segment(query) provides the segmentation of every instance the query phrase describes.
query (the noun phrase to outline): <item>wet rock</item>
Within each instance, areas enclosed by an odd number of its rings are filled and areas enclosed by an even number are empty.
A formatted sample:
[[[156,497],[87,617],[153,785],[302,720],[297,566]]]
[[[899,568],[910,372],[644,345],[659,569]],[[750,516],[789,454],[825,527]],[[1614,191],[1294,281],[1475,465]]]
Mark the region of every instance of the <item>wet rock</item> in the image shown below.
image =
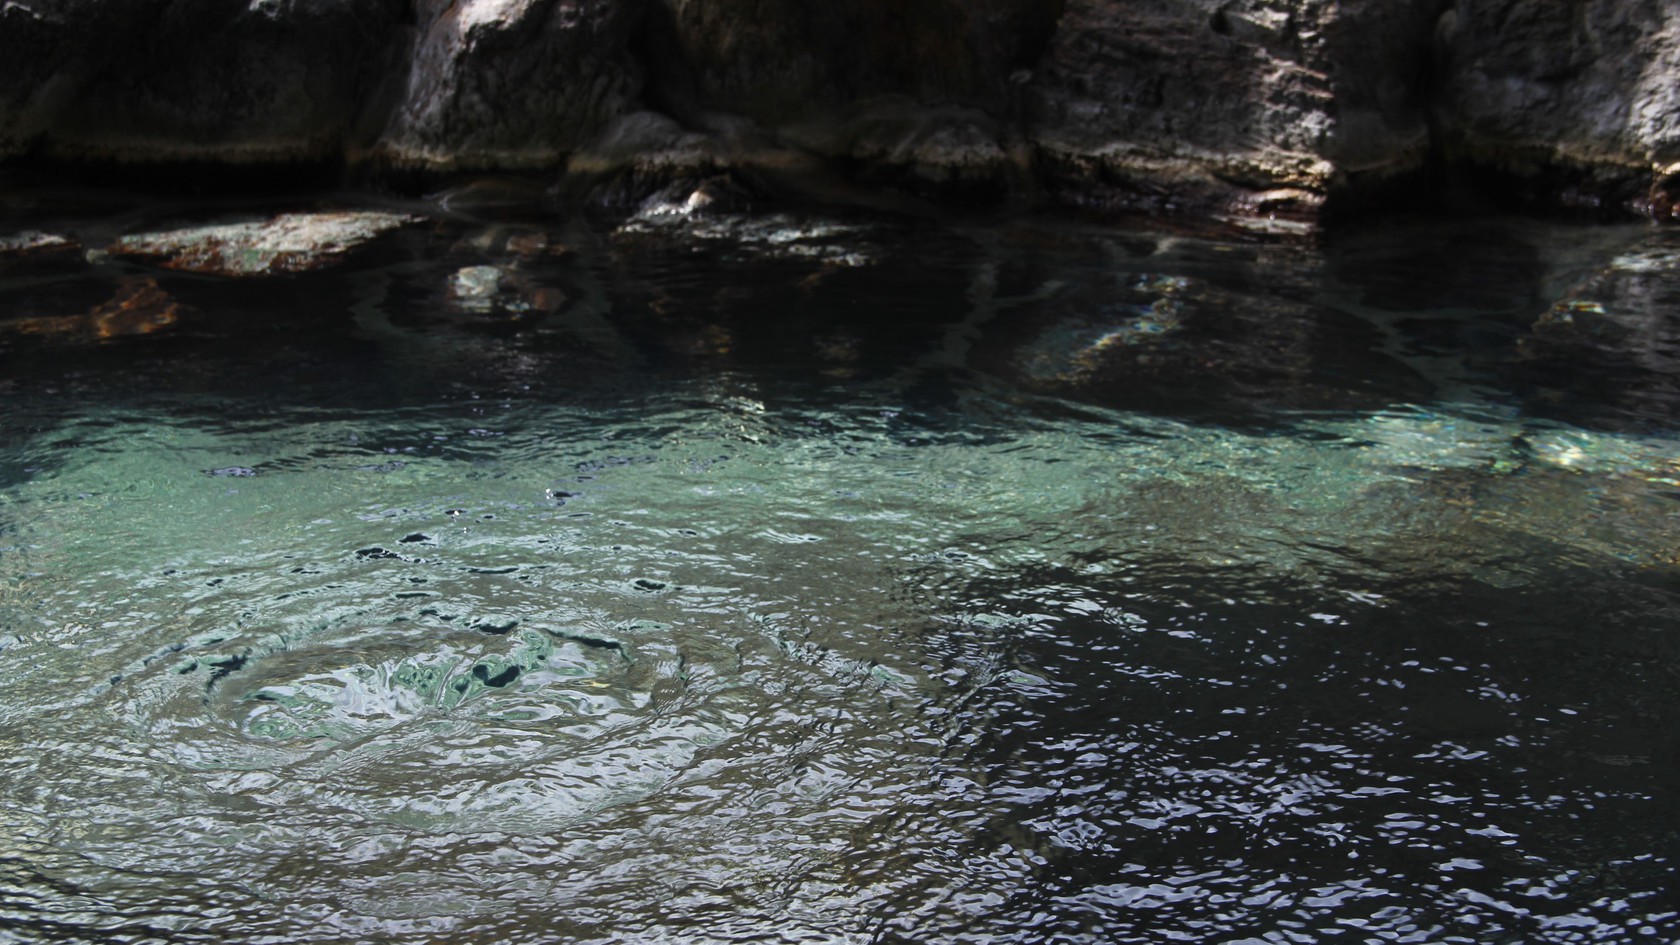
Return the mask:
[[[1132,348],[1136,359],[1147,363],[1151,356],[1143,351],[1182,329],[1185,303],[1181,298],[1191,283],[1175,276],[1145,277],[1132,287],[1137,298],[1104,305],[1089,316],[1056,322],[1014,356],[1023,377],[1038,383],[1078,384],[1089,380],[1119,348]]]
[[[740,195],[744,204],[750,189],[738,173],[773,163],[790,150],[776,145],[749,122],[727,118],[714,123],[715,131],[686,129],[666,115],[640,110],[613,121],[598,137],[573,154],[567,163],[565,188],[590,205],[639,210],[655,203],[682,203],[689,193],[723,188]]]
[[[682,197],[675,195],[682,203],[654,200],[613,232],[613,238],[622,248],[665,248],[675,241],[703,245],[723,251],[726,258],[764,259],[771,258],[806,260],[828,266],[853,267],[873,265],[880,250],[873,243],[868,225],[835,220],[800,218],[784,214],[754,215],[701,213],[693,206],[695,194]]]
[[[1680,328],[1672,314],[1680,304],[1680,243],[1671,231],[1659,229],[1565,289],[1534,319],[1518,343],[1515,361],[1508,367],[1516,388],[1527,392],[1535,413],[1561,417],[1582,426],[1615,429],[1647,425],[1650,417],[1672,417],[1680,407]]]
[[[865,169],[861,175],[870,180],[944,197],[967,184],[1004,191],[1013,176],[1024,176],[1026,158],[1013,156],[1004,148],[1005,133],[995,118],[981,109],[953,106],[925,106],[901,97],[866,102],[849,110],[842,120],[820,121],[783,129],[784,138],[816,154],[843,159]]]
[[[41,336],[60,341],[74,342],[105,341],[126,337],[150,334],[167,329],[176,324],[183,314],[181,305],[151,278],[126,278],[121,280],[114,297],[83,314],[27,318],[0,322],[0,328],[21,334]]]
[[[378,158],[400,166],[430,169],[550,167],[560,165],[569,153],[594,137],[608,120],[632,110],[641,75],[630,55],[631,38],[638,21],[638,4],[601,0],[423,0],[416,4],[421,34],[411,59],[400,99],[374,151]]]
[[[81,250],[80,244],[73,240],[59,235],[37,231],[26,231],[7,236],[0,236],[0,268],[15,264],[26,264],[33,267],[75,258]]]
[[[1319,255],[1298,246],[1278,243],[1238,244],[1159,234],[1152,249],[1103,239],[1057,246],[1054,269],[1039,262],[1045,246],[1034,229],[1008,234],[995,251],[1004,262],[994,283],[970,291],[997,315],[973,340],[965,363],[1032,389],[1103,406],[1184,415],[1205,411],[1227,416],[1261,407],[1310,408],[1352,404],[1374,406],[1429,397],[1432,392],[1412,368],[1378,347],[1371,327],[1324,304],[1317,298]],[[1081,268],[1061,264],[1073,251],[1090,253]]]
[[[642,201],[630,225],[641,223],[675,222],[699,215],[738,214],[750,207],[750,196],[727,176],[720,175],[697,183],[687,180],[679,180],[663,188]]]
[[[353,250],[399,228],[418,222],[418,217],[391,213],[364,211],[287,214],[265,220],[202,226],[125,236],[106,249],[111,256],[147,262],[168,269],[235,277],[254,277],[319,269],[337,262]]]
[[[462,268],[451,274],[446,295],[455,309],[468,314],[483,316],[498,316],[516,319],[551,313],[565,305],[566,295],[560,289],[539,283],[529,275],[509,266],[477,265]]]
[[[628,115],[572,160],[571,173],[611,168],[630,177],[634,203],[678,177],[698,178],[745,169],[752,178],[806,198],[813,189],[833,194],[841,190],[820,179],[857,173],[858,179],[948,198],[1001,194],[1013,184],[1026,157],[1011,153],[1019,84],[1010,77],[1037,59],[1053,29],[1060,4],[1004,0],[855,0],[816,5],[785,0],[762,2],[663,0],[651,6],[646,34],[649,80],[646,98],[661,111]]]
[[[467,235],[457,242],[451,251],[499,259],[513,258],[521,262],[529,262],[544,258],[566,257],[573,253],[573,247],[557,239],[545,230],[535,226],[495,223]]]
[[[503,242],[504,252],[524,258],[533,258],[544,255],[562,256],[570,254],[570,248],[563,244],[551,241],[546,233],[538,232],[519,232],[508,234]]]
[[[471,266],[458,270],[450,279],[450,293],[460,307],[469,311],[487,311],[492,307],[494,298],[501,288],[502,270],[493,266]]]
[[[601,133],[571,155],[567,165],[568,174],[581,176],[614,174],[628,170],[652,177],[715,171],[730,163],[725,145],[706,133],[687,130],[670,117],[656,112],[636,111],[619,117],[606,126]]]

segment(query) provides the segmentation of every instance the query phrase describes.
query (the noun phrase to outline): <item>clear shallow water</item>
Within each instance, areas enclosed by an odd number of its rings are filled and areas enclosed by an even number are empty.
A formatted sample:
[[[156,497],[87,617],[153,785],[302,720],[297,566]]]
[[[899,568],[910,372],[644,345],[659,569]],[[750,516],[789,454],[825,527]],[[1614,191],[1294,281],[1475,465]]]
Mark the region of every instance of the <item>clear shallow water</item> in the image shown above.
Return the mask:
[[[419,227],[328,270],[251,283],[110,263],[12,266],[0,280],[0,623],[0,939],[22,941],[1312,942],[1664,942],[1678,937],[1676,761],[1680,436],[1673,419],[1680,256],[1663,233],[1438,221],[1347,235],[1322,252],[1043,224],[956,226],[817,217],[646,221],[623,228],[452,220]],[[156,330],[99,332],[83,315],[147,278],[177,306]],[[108,212],[52,207],[49,222],[84,234],[115,226]],[[535,233],[572,251],[529,253]]]

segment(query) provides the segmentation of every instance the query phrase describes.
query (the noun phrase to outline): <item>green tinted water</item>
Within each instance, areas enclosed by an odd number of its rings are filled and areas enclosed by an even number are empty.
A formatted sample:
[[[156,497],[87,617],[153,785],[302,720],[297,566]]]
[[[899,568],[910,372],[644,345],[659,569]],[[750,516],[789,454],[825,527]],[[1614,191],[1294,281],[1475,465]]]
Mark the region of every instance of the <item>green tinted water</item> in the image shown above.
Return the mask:
[[[328,270],[251,283],[110,262],[16,266],[5,273],[0,480],[0,938],[19,941],[764,941],[855,942],[1246,941],[1588,942],[1674,938],[1680,516],[1680,431],[1673,425],[1675,257],[1662,234],[1433,224],[1308,250],[1035,224],[951,228],[889,221],[724,218],[625,228],[437,221]],[[92,337],[78,314],[138,277],[180,306],[158,329]],[[516,253],[510,235],[569,242],[570,255]]]

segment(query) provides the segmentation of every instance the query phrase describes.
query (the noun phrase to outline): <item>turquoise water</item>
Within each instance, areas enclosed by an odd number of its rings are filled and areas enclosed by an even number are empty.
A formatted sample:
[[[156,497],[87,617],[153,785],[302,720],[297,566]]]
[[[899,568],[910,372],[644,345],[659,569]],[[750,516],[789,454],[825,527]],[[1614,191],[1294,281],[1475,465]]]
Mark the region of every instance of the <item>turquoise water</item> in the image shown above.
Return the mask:
[[[1345,234],[1319,250],[1047,222],[937,223],[814,214],[609,221],[430,219],[322,270],[250,280],[178,272],[87,254],[0,269],[0,939],[21,942],[1580,942],[1673,940],[1676,935],[1680,432],[1675,423],[1680,244],[1645,228],[1573,229],[1513,221],[1425,221]],[[185,212],[44,204],[41,220],[86,242]]]

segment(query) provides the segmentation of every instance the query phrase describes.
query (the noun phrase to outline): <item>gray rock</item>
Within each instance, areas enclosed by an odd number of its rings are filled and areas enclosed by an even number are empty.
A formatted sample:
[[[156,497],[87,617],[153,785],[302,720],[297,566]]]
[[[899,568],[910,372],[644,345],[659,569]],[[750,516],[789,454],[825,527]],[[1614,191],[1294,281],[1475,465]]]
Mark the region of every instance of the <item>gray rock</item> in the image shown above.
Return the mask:
[[[265,276],[319,269],[338,261],[352,250],[394,230],[418,221],[417,217],[372,211],[342,211],[305,214],[288,214],[270,219],[201,226],[131,235],[120,238],[105,251],[112,256],[148,262],[167,269],[235,277]]]
[[[80,245],[72,239],[55,234],[31,230],[0,237],[0,267],[10,263],[25,263],[36,265],[46,261],[68,257],[80,250]]]
[[[1071,0],[1048,51],[1026,84],[1029,133],[1042,152],[1047,186],[1066,203],[1152,212],[1192,209],[1246,215],[1315,214],[1325,198],[1355,175],[1388,177],[1419,169],[1427,154],[1428,136],[1418,63],[1426,50],[1427,6],[1418,2],[1290,0]]]
[[[786,190],[845,193],[858,183],[949,197],[1043,192],[1059,203],[1105,211],[1202,214],[1275,233],[1295,233],[1335,202],[1421,179],[1438,159],[1487,171],[1542,202],[1644,211],[1671,220],[1680,198],[1680,10],[1665,0],[1454,0],[1445,9],[1435,0],[624,0],[3,0],[0,4],[0,155],[166,163],[357,162],[433,175],[460,170],[566,169],[641,199],[671,184],[733,173]]]
[[[847,160],[867,169],[864,177],[913,189],[937,189],[965,183],[1006,183],[1026,161],[1006,151],[1004,131],[994,117],[979,108],[944,105],[929,106],[899,96],[861,102],[837,116],[782,129],[781,136],[791,143],[822,156]]]
[[[929,104],[960,104],[1004,112],[1009,95],[1009,75],[1037,59],[1062,9],[1062,0],[830,0],[821,4],[802,0],[655,0],[652,9],[650,65],[656,89],[668,110],[679,115],[697,106],[742,114],[769,128],[821,119],[853,103],[884,95],[898,95]]]
[[[745,167],[782,189],[805,190],[786,170],[806,163],[792,151],[860,170],[861,180],[920,192],[967,193],[977,185],[995,192],[1007,189],[1030,158],[1010,145],[1018,136],[1018,85],[1010,76],[1037,60],[1055,27],[1061,0],[846,0],[817,4],[794,0],[658,0],[650,7],[647,33],[648,99],[690,129],[705,130],[710,170]],[[695,145],[660,144],[659,153],[694,163]],[[832,178],[832,166],[816,171],[818,178]]]
[[[1630,204],[1666,219],[1674,216],[1680,183],[1680,8],[1659,0],[1458,0],[1438,21],[1441,96],[1435,105],[1445,147],[1452,158],[1534,184],[1539,200],[1589,206]]]
[[[638,22],[638,4],[613,0],[418,0],[422,32],[411,59],[400,100],[373,153],[398,166],[432,169],[554,167],[581,145],[591,140],[610,119],[633,110],[640,87],[640,73],[630,54],[631,37]]]
[[[460,268],[450,276],[445,295],[450,306],[463,314],[512,320],[528,319],[554,312],[565,304],[567,295],[559,288],[541,283],[513,266],[474,265]]]
[[[686,130],[673,119],[660,113],[644,110],[623,115],[610,122],[599,135],[575,151],[567,161],[567,173],[574,178],[600,180],[630,178],[630,191],[648,192],[659,189],[678,178],[707,176],[742,163],[746,151],[707,133]]]

